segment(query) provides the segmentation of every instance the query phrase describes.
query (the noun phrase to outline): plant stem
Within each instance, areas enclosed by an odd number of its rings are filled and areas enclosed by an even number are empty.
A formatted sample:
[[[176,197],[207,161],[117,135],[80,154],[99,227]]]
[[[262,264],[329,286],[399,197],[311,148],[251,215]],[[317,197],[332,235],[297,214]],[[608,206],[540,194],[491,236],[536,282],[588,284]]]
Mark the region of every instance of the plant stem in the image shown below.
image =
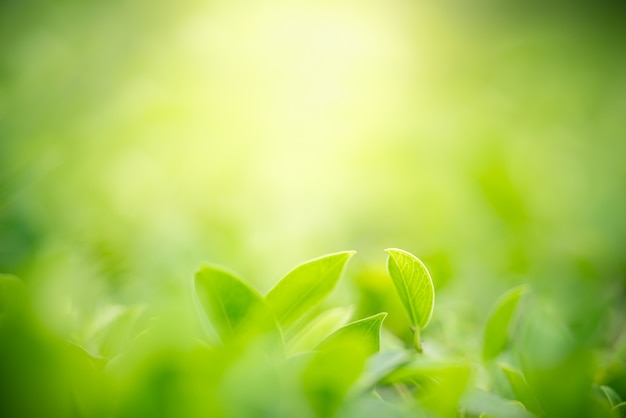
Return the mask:
[[[423,352],[422,347],[420,336],[420,331],[419,327],[412,327],[413,334],[413,338],[414,346],[416,350],[419,354]]]

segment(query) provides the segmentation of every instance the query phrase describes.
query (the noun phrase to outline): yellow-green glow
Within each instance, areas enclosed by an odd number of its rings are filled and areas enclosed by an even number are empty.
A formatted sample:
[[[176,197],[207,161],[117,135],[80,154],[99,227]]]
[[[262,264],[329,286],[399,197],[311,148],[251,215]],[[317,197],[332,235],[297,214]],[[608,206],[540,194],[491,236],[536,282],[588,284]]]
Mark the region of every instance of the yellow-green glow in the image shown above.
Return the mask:
[[[324,303],[324,307],[355,306],[352,320],[386,312],[381,347],[397,347],[412,338],[400,302],[384,269],[384,248],[401,248],[421,258],[431,274],[438,301],[429,326],[422,334],[424,353],[480,359],[481,337],[491,304],[508,289],[525,283],[529,290],[526,322],[516,342],[532,366],[505,365],[547,394],[570,365],[582,364],[561,399],[588,399],[580,387],[611,386],[625,398],[622,325],[625,266],[626,98],[623,12],[616,2],[537,5],[522,2],[366,0],[311,1],[189,0],[160,5],[146,0],[51,3],[0,1],[0,274],[15,274],[27,284],[33,307],[33,317],[19,317],[5,341],[33,338],[32,344],[7,346],[5,355],[25,367],[24,377],[41,365],[50,376],[65,364],[53,341],[69,341],[107,359],[125,353],[108,368],[127,416],[157,416],[143,407],[155,399],[154,376],[180,373],[183,410],[176,416],[220,416],[211,399],[195,395],[226,393],[234,406],[246,399],[237,383],[262,349],[255,345],[226,372],[217,367],[234,358],[207,357],[197,343],[207,325],[194,302],[192,280],[201,263],[229,266],[262,296],[296,264],[323,254],[357,250],[346,275]],[[207,389],[193,378],[196,364],[178,359],[179,351],[198,361],[204,377],[222,375],[225,387]],[[557,401],[552,405],[536,393],[547,415],[572,416],[579,404]],[[451,381],[466,373],[464,364],[450,373],[434,368],[429,373]],[[510,343],[506,329],[498,329],[495,356]],[[84,393],[84,403],[98,409],[98,403]],[[44,398],[56,399],[56,390],[42,391]],[[267,379],[261,367],[251,381]],[[326,318],[321,306],[310,318]],[[341,321],[329,318],[328,330]],[[261,390],[258,401],[272,396]]]

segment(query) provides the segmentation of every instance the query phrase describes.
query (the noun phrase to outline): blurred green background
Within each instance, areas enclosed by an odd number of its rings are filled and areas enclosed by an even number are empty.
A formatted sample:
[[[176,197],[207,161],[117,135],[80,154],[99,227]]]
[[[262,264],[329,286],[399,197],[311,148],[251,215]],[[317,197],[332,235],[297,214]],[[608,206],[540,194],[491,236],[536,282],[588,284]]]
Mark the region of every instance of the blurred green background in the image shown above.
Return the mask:
[[[52,333],[84,345],[92,325],[118,307],[147,306],[156,312],[169,312],[175,332],[184,333],[185,318],[193,317],[189,288],[194,272],[203,260],[229,266],[264,292],[293,266],[307,259],[339,250],[358,250],[335,299],[372,314],[389,284],[384,272],[385,247],[400,247],[418,255],[430,268],[439,297],[433,326],[442,340],[460,350],[475,339],[489,306],[502,291],[520,282],[531,283],[542,308],[536,316],[558,318],[589,346],[609,349],[623,339],[626,274],[626,39],[621,2],[544,2],[276,1],[184,1],[160,4],[141,0],[99,2],[69,1],[55,2],[2,0],[0,10],[0,272],[17,275],[29,285],[36,314]]]

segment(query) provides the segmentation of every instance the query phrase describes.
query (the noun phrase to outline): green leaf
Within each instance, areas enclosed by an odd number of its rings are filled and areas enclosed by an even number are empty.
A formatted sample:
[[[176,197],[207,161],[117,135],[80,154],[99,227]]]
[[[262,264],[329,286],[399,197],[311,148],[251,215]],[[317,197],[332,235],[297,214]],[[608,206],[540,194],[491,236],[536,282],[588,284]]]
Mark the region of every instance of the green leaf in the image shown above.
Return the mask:
[[[112,358],[116,355],[126,351],[130,346],[138,331],[137,323],[142,313],[143,309],[138,307],[134,308],[129,308],[119,311],[116,315],[111,317],[107,323],[102,324],[103,328],[94,334],[91,339],[95,341],[99,341],[100,354],[108,358]]]
[[[203,309],[218,335],[223,342],[231,341],[242,334],[246,334],[252,331],[257,332],[269,331],[276,326],[271,312],[260,295],[253,289],[232,274],[219,268],[211,266],[204,266],[197,273],[195,279],[195,290]]]
[[[357,342],[365,351],[369,355],[373,354],[379,351],[380,345],[380,332],[382,324],[387,315],[386,311],[357,321],[349,323],[332,334],[319,345],[320,350],[324,350],[329,347],[348,340]]]
[[[339,408],[343,405],[346,396],[363,371],[368,354],[365,347],[357,339],[345,338],[334,339],[332,344],[325,345],[324,349],[316,352],[302,374],[302,385],[304,393],[313,410],[319,418],[329,418],[334,416]]]
[[[457,362],[451,363],[443,362],[424,361],[420,360],[395,369],[381,380],[381,385],[393,385],[400,388],[403,383],[413,389],[412,393],[417,397],[420,405],[441,417],[455,416],[460,402],[469,382],[471,367],[469,363]]]
[[[14,276],[4,275],[0,275],[0,324],[3,317],[16,312],[24,310],[28,303],[27,291],[26,287],[22,281]]]
[[[266,299],[273,310],[280,325],[285,328],[293,324],[297,319],[324,299],[333,289],[339,280],[348,261],[355,252],[350,250],[320,257],[301,264],[291,271],[267,294]]]
[[[483,391],[479,389],[472,389],[463,397],[462,404],[463,410],[466,412],[467,416],[492,417],[523,418],[532,418],[536,416],[529,412],[521,405],[517,402],[512,402],[501,397],[493,393]]]
[[[526,286],[522,285],[510,290],[499,299],[492,311],[487,322],[484,333],[483,352],[483,358],[486,360],[493,360],[499,353],[505,349],[509,339],[509,334],[512,321],[521,297],[527,290]]]
[[[614,411],[618,417],[622,418],[626,418],[626,402],[621,402],[614,407],[612,411]]]
[[[528,384],[522,373],[507,366],[502,364],[498,365],[506,377],[516,398],[530,411],[538,415],[542,414],[542,410],[537,399],[534,394],[531,388]]]
[[[378,382],[395,370],[400,368],[408,364],[411,358],[408,351],[404,349],[398,350],[380,352],[369,358],[364,372],[357,385],[361,392],[373,389]]]
[[[292,354],[313,349],[325,338],[347,323],[355,310],[351,307],[337,307],[323,312],[312,320],[308,322],[306,326],[300,330],[292,337],[287,342],[287,350],[289,354]]]
[[[434,308],[434,304],[435,294],[432,279],[425,265],[415,256],[403,250],[390,248],[385,250],[389,255],[387,263],[387,268],[404,307],[408,315],[411,326],[415,336],[415,345],[417,350],[421,352],[421,343],[419,340],[420,331],[426,327],[431,319]]]
[[[620,396],[615,390],[608,386],[604,385],[600,387],[601,391],[603,392],[612,407],[615,407],[622,402],[622,400]]]

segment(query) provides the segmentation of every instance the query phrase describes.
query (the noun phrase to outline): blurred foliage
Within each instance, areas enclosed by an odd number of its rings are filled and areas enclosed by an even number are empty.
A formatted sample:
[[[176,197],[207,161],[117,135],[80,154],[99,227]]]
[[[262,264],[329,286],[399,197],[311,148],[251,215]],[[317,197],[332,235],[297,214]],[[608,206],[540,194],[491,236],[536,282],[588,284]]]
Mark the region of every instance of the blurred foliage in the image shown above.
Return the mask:
[[[169,5],[137,0],[109,2],[0,0],[0,273],[21,277],[2,276],[0,292],[0,416],[301,416],[336,413],[351,416],[451,415],[457,403],[464,416],[525,416],[520,400],[530,412],[556,416],[609,416],[616,398],[626,400],[626,202],[625,125],[626,100],[625,9],[620,1],[495,2],[315,1],[184,0]],[[306,320],[312,325],[288,349],[313,343],[318,332],[331,332],[345,324],[347,308],[328,315],[326,307],[354,305],[354,319],[387,312],[381,339],[382,353],[413,344],[402,302],[385,271],[383,248],[401,247],[419,255],[431,272],[438,302],[424,338],[424,364],[407,364],[399,375],[404,380],[376,389],[381,399],[343,393],[353,380],[338,381],[332,400],[303,413],[302,405],[321,396],[314,385],[332,376],[333,362],[320,354],[320,370],[311,370],[309,359],[296,356],[279,368],[260,340],[232,353],[203,345],[207,324],[193,290],[193,273],[204,260],[234,267],[263,294],[291,267],[312,256],[345,249],[358,250],[345,279]],[[530,289],[518,306],[516,326],[495,336],[497,347],[482,360],[484,333],[491,307],[506,290],[523,283]],[[359,358],[344,357],[346,368],[360,374]],[[309,393],[298,376],[311,375]]]

